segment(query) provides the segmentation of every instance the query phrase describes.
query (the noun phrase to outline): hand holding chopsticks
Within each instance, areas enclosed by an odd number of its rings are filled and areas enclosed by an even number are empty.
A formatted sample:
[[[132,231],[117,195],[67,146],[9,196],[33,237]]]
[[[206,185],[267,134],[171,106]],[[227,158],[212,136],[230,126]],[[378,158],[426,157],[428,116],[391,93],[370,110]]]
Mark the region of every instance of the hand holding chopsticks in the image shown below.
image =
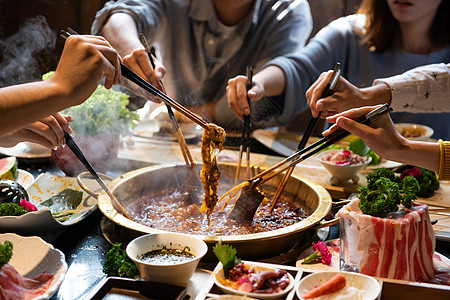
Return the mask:
[[[208,123],[174,100],[169,97],[135,73],[127,67],[122,64],[120,64],[122,76],[126,78],[139,86],[145,90],[149,92],[157,98],[166,104],[177,110],[191,120],[201,126],[208,131],[212,131]],[[76,32],[69,28],[66,30],[62,30],[60,34],[65,39],[71,35],[77,34]]]

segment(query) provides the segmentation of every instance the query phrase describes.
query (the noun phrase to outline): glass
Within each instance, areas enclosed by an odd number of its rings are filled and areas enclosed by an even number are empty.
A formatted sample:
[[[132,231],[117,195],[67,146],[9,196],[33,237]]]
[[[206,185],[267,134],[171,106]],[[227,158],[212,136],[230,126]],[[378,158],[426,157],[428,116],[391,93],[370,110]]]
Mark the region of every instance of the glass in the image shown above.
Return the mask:
[[[360,232],[357,220],[349,214],[340,217],[340,271],[359,272],[359,268],[360,262],[363,256],[363,252],[358,251],[358,247]]]

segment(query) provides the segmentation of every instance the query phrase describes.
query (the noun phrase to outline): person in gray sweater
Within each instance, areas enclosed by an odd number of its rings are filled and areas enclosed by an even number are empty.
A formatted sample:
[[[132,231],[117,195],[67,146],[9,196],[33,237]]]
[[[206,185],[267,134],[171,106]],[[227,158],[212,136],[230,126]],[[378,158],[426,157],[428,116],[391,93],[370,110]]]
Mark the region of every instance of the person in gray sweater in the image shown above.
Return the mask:
[[[155,86],[159,86],[159,80],[163,79],[168,95],[182,104],[199,113],[205,118],[227,129],[240,128],[242,123],[228,108],[226,96],[226,86],[229,79],[245,72],[247,66],[253,66],[256,74],[265,63],[275,57],[297,51],[303,47],[312,30],[312,19],[308,2],[304,0],[158,0],[151,1],[134,0],[121,0],[107,2],[103,9],[98,12],[92,27],[92,34],[102,34],[119,52],[128,66]],[[264,99],[252,109],[252,124],[256,127],[264,126],[267,115],[278,114],[281,108],[269,99]],[[158,59],[154,70],[139,38],[140,33],[144,34],[149,43],[155,46]],[[140,94],[148,99],[152,96],[145,94]]]

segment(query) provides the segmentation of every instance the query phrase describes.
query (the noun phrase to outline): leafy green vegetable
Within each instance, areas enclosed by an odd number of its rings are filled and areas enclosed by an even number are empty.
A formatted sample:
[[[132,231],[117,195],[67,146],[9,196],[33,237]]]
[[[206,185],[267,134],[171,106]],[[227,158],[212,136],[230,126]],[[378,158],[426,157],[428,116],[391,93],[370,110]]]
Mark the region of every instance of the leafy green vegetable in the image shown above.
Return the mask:
[[[402,172],[401,177],[402,180],[412,176],[417,179],[421,190],[417,194],[417,196],[426,198],[432,196],[435,190],[439,188],[440,184],[436,177],[435,172],[422,168],[414,167],[409,169]]]
[[[49,208],[53,213],[62,211],[68,209],[73,210],[77,208],[81,202],[83,193],[81,191],[77,191],[72,189],[65,189],[59,193],[40,203],[41,206],[45,206]]]
[[[236,257],[237,251],[235,248],[230,245],[226,244],[222,244],[221,240],[219,240],[219,242],[213,247],[213,251],[216,256],[223,266],[223,271],[225,278],[228,278],[228,271],[241,262],[241,259],[240,259]]]
[[[92,95],[86,101],[79,105],[68,108],[62,111],[63,114],[72,115],[76,120],[71,122],[71,126],[77,136],[90,136],[114,132],[125,133],[129,127],[134,128],[134,121],[138,121],[139,117],[137,113],[133,111],[129,111],[127,107],[129,103],[129,97],[127,94],[111,89],[108,90],[101,85],[99,85]],[[50,72],[43,75],[43,80],[50,78],[54,72]]]
[[[115,243],[111,249],[108,252],[106,256],[106,260],[103,265],[103,272],[109,276],[118,276],[122,277],[133,278],[139,275],[138,270],[136,266],[132,260],[128,257],[125,251],[120,251],[121,243]]]
[[[367,175],[367,186],[358,188],[360,202],[359,207],[363,213],[378,217],[382,217],[391,212],[397,211],[400,204],[407,208],[411,208],[411,201],[417,199],[416,193],[420,190],[419,185],[416,179],[410,176],[401,182],[400,177],[396,176],[391,170],[380,168]]]
[[[0,271],[4,264],[8,263],[12,256],[12,254],[13,244],[9,241],[5,241],[3,245],[0,242]]]
[[[0,216],[19,216],[29,212],[28,211],[23,207],[15,203],[9,202],[7,203],[1,203],[0,206]]]

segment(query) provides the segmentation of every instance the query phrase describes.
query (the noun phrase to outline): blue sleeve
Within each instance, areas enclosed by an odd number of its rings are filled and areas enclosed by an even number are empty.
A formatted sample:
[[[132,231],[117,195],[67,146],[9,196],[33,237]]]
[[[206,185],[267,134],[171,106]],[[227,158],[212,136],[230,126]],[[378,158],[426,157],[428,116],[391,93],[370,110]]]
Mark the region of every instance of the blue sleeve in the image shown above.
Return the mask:
[[[337,62],[341,62],[341,67],[344,71],[350,60],[358,60],[359,41],[353,32],[351,23],[345,17],[334,21],[324,28],[310,41],[306,47],[294,53],[271,60],[264,66],[274,65],[280,67],[284,72],[286,79],[286,85],[284,95],[284,104],[283,113],[279,116],[277,121],[281,124],[285,124],[289,122],[299,113],[307,108],[306,91],[317,79],[321,73],[333,69]]]

